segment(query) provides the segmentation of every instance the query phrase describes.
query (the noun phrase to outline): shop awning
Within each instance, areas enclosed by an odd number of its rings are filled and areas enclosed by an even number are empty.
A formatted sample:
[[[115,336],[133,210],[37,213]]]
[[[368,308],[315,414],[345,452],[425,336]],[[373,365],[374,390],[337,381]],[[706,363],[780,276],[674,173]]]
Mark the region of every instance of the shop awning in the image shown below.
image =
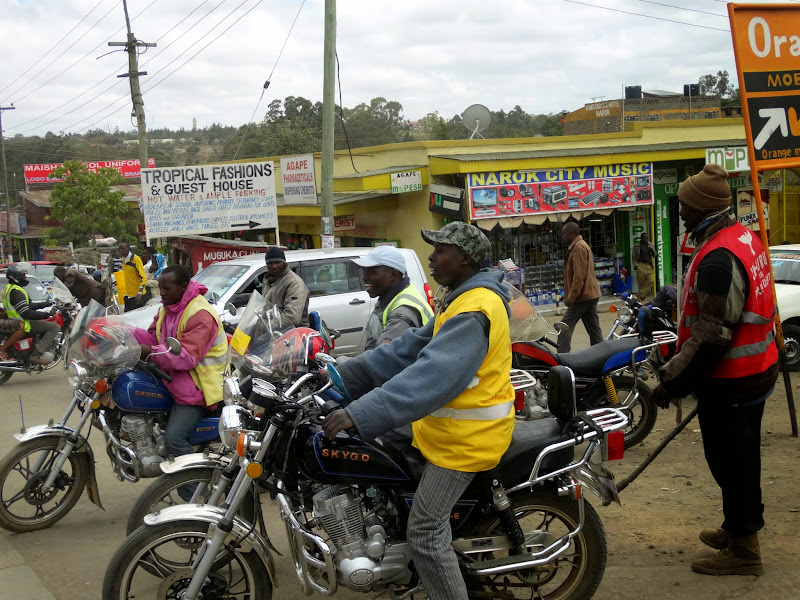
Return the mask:
[[[504,229],[510,229],[519,227],[523,223],[531,225],[540,225],[549,220],[552,222],[559,222],[564,221],[571,216],[579,220],[592,215],[608,216],[612,214],[614,210],[635,210],[635,207],[628,209],[604,209],[581,211],[559,212],[555,213],[551,212],[543,214],[533,215],[527,215],[523,217],[511,217],[480,219],[473,221],[473,224],[482,229],[490,231],[498,225]]]

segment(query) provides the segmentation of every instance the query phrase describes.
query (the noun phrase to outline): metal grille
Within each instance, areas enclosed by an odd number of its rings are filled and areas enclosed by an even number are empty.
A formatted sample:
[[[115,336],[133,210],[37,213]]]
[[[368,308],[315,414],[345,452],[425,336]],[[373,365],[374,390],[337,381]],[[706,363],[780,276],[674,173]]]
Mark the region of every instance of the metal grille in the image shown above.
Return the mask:
[[[339,548],[348,543],[363,539],[365,535],[365,530],[362,506],[360,498],[356,497],[349,489],[343,486],[336,486],[324,490],[313,496],[313,515],[317,518],[335,546]]]

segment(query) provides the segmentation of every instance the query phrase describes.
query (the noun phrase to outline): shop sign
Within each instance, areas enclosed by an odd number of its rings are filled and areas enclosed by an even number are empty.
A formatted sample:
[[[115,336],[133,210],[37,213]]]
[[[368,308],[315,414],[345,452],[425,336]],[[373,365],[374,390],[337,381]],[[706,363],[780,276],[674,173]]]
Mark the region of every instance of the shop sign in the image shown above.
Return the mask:
[[[422,180],[422,172],[418,170],[391,174],[391,194],[422,191],[423,187]]]
[[[800,164],[800,121],[797,114],[800,109],[800,96],[796,95],[800,87],[800,72],[797,68],[798,47],[800,47],[800,7],[776,4],[766,5],[729,4],[728,8],[747,136],[754,154],[751,158],[752,166],[760,170]]]
[[[706,149],[706,164],[714,164],[721,165],[727,172],[750,171],[747,148],[743,146],[731,147],[710,148]]]
[[[334,216],[334,232],[355,231],[356,227],[356,217],[353,215],[349,215],[345,216]]]
[[[7,225],[7,214],[5,210],[0,213],[0,232],[4,233],[8,232],[12,234],[24,234],[28,233],[26,216],[18,213],[11,213],[11,228],[9,232]]]
[[[149,237],[172,236],[264,228],[276,228],[278,224],[273,161],[148,169],[142,171],[142,199],[146,229]]]
[[[680,254],[688,255],[692,254],[696,246],[694,239],[690,237],[690,233],[687,232],[682,234],[679,250]]]
[[[441,214],[448,217],[457,217],[461,215],[463,204],[464,190],[460,188],[435,184],[429,184],[430,191],[429,210],[434,213]]]
[[[758,215],[756,211],[745,214],[739,216],[739,221],[742,225],[749,226],[754,225],[758,225]],[[768,210],[768,206],[763,206],[763,214],[765,221],[769,218]]]
[[[669,184],[677,183],[678,179],[677,169],[675,167],[670,169],[655,169],[653,172],[653,181],[654,185]]]
[[[140,177],[140,162],[137,158],[127,160],[105,161],[90,161],[85,163],[89,171],[94,172],[101,168],[115,168],[122,174],[124,178],[136,178]],[[63,163],[52,163],[50,164],[27,164],[23,166],[24,176],[26,184],[30,183],[61,182],[65,179],[60,179],[50,178],[50,174],[57,168],[63,167]],[[155,167],[155,160],[151,158],[148,161],[148,167],[152,168]]]
[[[780,172],[775,172],[767,178],[763,172],[759,172],[758,175],[759,188],[763,189],[767,189],[771,192],[780,192],[783,188],[782,176]],[[752,171],[743,175],[729,178],[729,184],[732,189],[738,189],[742,188],[753,189]]]
[[[284,201],[287,205],[310,204],[317,204],[317,192],[316,187],[313,155],[309,154],[300,156],[282,157],[280,161]]]
[[[547,170],[480,173],[469,174],[467,180],[471,220],[476,219],[588,211],[600,208],[605,209],[649,205],[653,204],[652,163],[627,163],[623,164]]]
[[[382,235],[378,235],[378,227],[366,225],[356,224],[354,232],[355,237],[371,238],[386,237]]]

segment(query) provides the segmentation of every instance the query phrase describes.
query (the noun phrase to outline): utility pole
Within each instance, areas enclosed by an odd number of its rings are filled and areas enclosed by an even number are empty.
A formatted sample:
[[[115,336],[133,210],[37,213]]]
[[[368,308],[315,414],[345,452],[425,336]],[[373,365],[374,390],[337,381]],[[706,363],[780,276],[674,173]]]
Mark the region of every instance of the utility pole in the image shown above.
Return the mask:
[[[3,174],[5,194],[6,206],[7,236],[7,244],[9,255],[11,252],[12,245],[11,238],[11,219],[10,200],[8,184],[4,138],[2,124],[2,113],[6,110],[16,110],[12,103],[12,105],[8,107],[0,107],[0,152],[2,156]],[[5,256],[1,246],[0,245],[0,256]]]
[[[336,39],[336,0],[325,0],[323,79],[322,138],[321,179],[321,247],[333,247],[333,224],[334,218],[333,195],[334,136],[335,116],[335,73]]]
[[[147,72],[138,72],[138,48],[145,48],[156,47],[156,43],[145,43],[137,40],[132,32],[128,13],[127,0],[122,0],[127,28],[127,42],[109,42],[108,46],[124,46],[129,55],[129,73],[118,75],[118,77],[129,77],[134,113],[137,120],[139,139],[140,169],[148,167],[147,156],[146,125],[143,99],[140,88],[139,76],[146,76]]]

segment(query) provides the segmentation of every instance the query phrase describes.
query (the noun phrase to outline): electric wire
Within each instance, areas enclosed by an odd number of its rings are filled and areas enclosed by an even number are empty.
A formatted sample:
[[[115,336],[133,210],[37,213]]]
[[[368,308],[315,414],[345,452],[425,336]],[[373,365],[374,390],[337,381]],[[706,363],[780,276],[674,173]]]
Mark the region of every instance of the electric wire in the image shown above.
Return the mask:
[[[346,126],[343,117],[343,113],[344,109],[342,97],[342,90],[340,76],[340,65],[338,56],[338,52],[335,52],[336,64],[336,71],[339,90],[340,106],[339,116],[345,136],[347,145],[352,167],[356,173],[361,173],[355,166],[349,137],[346,130]]]
[[[306,0],[302,0],[294,19],[290,27],[286,37],[266,82],[263,87],[261,94],[251,117],[248,122],[242,137],[233,156],[234,161],[248,133],[251,123],[254,119],[266,91],[270,83],[275,70],[279,61],[288,42],[289,38],[298,19]]]
[[[60,44],[65,40],[67,36],[77,29],[77,27],[93,13],[105,0],[100,0],[84,17],[63,36],[48,50],[38,59],[31,65],[27,68],[15,79],[11,83],[7,84],[4,88],[0,89],[0,93],[3,93],[7,89],[12,86],[27,73],[43,60],[51,52]]]
[[[696,9],[683,7],[654,1],[655,0],[638,0],[638,1],[649,4],[671,8],[684,11],[692,12],[714,16],[726,19],[729,17],[727,15]]]
[[[636,16],[684,25],[694,27],[730,33],[730,30],[721,28],[697,24],[651,15],[618,9],[610,7],[600,6],[576,0],[562,0],[562,1],[574,4],[621,13]]]

